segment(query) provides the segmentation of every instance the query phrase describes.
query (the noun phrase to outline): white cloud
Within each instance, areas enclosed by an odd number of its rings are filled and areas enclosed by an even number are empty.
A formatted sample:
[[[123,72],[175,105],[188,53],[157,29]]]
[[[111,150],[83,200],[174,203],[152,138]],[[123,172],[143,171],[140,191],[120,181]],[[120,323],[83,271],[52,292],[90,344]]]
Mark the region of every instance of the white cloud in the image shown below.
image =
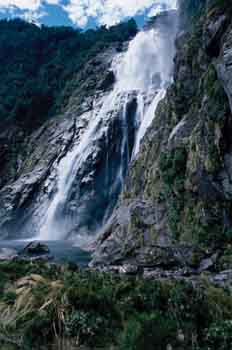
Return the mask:
[[[169,8],[173,8],[176,6],[177,0],[68,0],[67,6],[62,5],[62,0],[0,0],[0,11],[9,11],[14,13],[15,9],[22,11],[22,16],[27,19],[35,19],[37,20],[45,14],[46,4],[55,5],[59,5],[66,12],[73,23],[81,27],[85,26],[90,18],[94,19],[99,24],[104,24],[108,26],[115,24],[126,18],[141,14],[148,10],[149,17],[155,14],[166,6]]]
[[[119,22],[124,19],[128,17],[132,17],[136,15],[140,14],[147,10],[150,11],[150,16],[155,14],[166,6],[168,8],[175,8],[177,4],[177,0],[71,0],[64,8],[67,12],[71,20],[75,23],[80,26],[86,25],[90,17],[94,18],[99,24],[104,24],[108,26]]]
[[[56,5],[60,3],[60,0],[0,0],[0,9],[5,10],[16,8],[20,10],[32,11],[36,11],[43,7],[43,5],[47,4],[51,4]]]
[[[60,0],[0,0],[0,8],[6,8],[16,7],[22,10],[29,10],[33,11],[38,9],[44,4],[59,4],[60,2]]]
[[[0,11],[3,12],[7,12],[12,16],[16,15],[30,22],[34,22],[39,24],[39,20],[44,16],[47,14],[44,8],[44,5],[48,4],[53,5],[59,5],[60,1],[61,0],[0,0]]]
[[[33,11],[28,10],[24,12],[20,15],[20,19],[21,18],[28,22],[31,22],[37,25],[37,26],[41,26],[41,19],[48,14],[47,13],[47,12],[43,10],[39,10]]]
[[[22,10],[27,10],[34,11],[40,7],[41,1],[39,0],[0,0],[0,8],[5,9],[16,7]]]

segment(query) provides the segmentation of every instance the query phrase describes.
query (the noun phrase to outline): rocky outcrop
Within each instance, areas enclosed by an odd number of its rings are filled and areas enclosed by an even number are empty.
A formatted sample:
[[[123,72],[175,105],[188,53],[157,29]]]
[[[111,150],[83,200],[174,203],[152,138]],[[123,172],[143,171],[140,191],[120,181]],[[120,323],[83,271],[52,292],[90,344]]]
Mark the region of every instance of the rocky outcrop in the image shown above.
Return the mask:
[[[197,269],[209,269],[213,260],[207,256],[209,249],[211,256],[220,250],[220,261],[228,260],[228,252],[232,239],[231,165],[232,147],[231,136],[232,128],[232,89],[231,60],[232,56],[231,7],[227,2],[209,1],[189,1],[182,1],[181,10],[184,14],[184,20],[189,19],[188,30],[180,32],[176,41],[176,53],[173,85],[168,89],[165,99],[160,103],[153,123],[145,138],[141,153],[132,166],[118,207],[103,235],[99,239],[93,261],[95,265],[108,264],[119,265],[128,261],[140,265],[141,261],[155,265],[157,261],[163,260],[163,269],[168,269],[164,264],[179,266],[179,260],[174,258],[173,252],[179,251],[184,263],[183,254],[187,245],[189,253],[194,250],[201,256]],[[193,13],[198,14],[197,20]],[[232,267],[227,263],[227,269]]]
[[[232,88],[231,84],[232,78],[232,48],[231,50],[232,42],[232,28],[230,25],[229,27],[225,34],[219,57],[217,59],[215,64],[218,74],[219,77],[227,94],[230,104],[231,109],[232,107]]]
[[[38,255],[42,255],[50,253],[50,251],[47,245],[39,242],[31,242],[25,247],[21,253],[21,254]]]

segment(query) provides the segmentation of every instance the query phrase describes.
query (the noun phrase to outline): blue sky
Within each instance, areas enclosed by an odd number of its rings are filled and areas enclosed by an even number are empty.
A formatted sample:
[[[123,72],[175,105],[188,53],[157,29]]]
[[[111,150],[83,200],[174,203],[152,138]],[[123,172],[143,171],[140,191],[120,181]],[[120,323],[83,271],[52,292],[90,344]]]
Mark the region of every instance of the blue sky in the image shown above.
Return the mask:
[[[177,0],[0,0],[0,18],[8,18],[21,17],[28,21],[32,21],[39,24],[52,25],[70,25],[76,27],[80,27],[84,29],[100,25],[105,25],[109,26],[134,16],[140,24],[148,17],[150,17],[165,9],[176,8]]]

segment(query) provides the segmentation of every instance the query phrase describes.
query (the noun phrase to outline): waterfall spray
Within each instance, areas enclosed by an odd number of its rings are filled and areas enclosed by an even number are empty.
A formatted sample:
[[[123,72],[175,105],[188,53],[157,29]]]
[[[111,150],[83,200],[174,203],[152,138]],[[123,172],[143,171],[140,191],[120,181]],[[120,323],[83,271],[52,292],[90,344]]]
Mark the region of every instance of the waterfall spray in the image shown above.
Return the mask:
[[[155,111],[159,102],[165,95],[167,85],[170,83],[172,75],[172,63],[174,48],[174,33],[169,33],[167,28],[157,26],[157,28],[139,32],[130,43],[127,51],[117,55],[113,61],[112,68],[116,77],[116,82],[112,91],[106,96],[102,96],[100,102],[101,108],[92,111],[86,130],[66,155],[58,164],[56,190],[46,209],[46,213],[40,225],[39,233],[37,238],[41,240],[57,240],[73,238],[81,244],[93,236],[104,224],[109,218],[120,194],[131,158],[138,155],[143,138],[155,115]],[[110,154],[109,148],[113,146],[109,140],[112,126],[116,123],[118,132],[118,140],[112,140],[115,144]],[[95,163],[98,158],[103,159],[100,169]],[[86,195],[81,188],[86,184],[88,190]],[[136,109],[133,107],[136,100]]]

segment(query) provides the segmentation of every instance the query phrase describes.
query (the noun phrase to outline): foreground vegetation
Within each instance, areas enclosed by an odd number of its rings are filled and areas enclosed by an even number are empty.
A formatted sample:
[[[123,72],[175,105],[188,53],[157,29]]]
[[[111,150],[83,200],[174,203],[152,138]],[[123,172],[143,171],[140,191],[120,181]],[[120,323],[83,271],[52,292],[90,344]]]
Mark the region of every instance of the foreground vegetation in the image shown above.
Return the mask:
[[[84,345],[91,349],[152,350],[175,349],[182,350],[229,350],[232,345],[232,299],[231,290],[225,290],[208,284],[206,276],[202,279],[197,286],[187,283],[172,281],[147,281],[137,277],[129,277],[86,271],[80,271],[73,265],[61,266],[45,263],[18,262],[0,262],[0,338],[1,350],[16,349],[47,349],[59,339],[66,339],[69,345],[64,349],[77,349],[79,345]]]

